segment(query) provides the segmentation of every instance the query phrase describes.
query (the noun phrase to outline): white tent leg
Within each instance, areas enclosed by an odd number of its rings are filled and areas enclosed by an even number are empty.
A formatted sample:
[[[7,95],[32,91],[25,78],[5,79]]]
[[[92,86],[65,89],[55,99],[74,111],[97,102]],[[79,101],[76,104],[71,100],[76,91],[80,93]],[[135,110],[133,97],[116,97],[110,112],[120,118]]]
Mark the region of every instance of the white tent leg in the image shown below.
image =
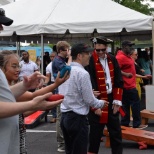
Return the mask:
[[[44,45],[43,34],[41,34],[41,72],[43,75],[43,63],[44,49]]]
[[[17,49],[17,53],[20,57],[20,36],[16,36],[16,38],[17,44],[16,42]]]

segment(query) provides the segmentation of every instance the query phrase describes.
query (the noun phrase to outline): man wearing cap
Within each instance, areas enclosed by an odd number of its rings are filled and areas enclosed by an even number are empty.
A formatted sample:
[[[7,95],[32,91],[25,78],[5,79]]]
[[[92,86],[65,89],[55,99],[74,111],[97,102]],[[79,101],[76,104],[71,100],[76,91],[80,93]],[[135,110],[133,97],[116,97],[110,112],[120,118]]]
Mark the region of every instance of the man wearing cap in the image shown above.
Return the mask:
[[[118,61],[119,65],[121,69],[122,75],[124,81],[123,98],[122,97],[123,107],[124,109],[126,114],[123,118],[122,116],[121,124],[124,126],[125,126],[129,127],[130,119],[130,107],[132,108],[133,124],[133,128],[135,128],[142,129],[147,127],[147,125],[141,125],[140,106],[140,101],[136,87],[136,73],[135,68],[134,61],[131,57],[131,55],[130,55],[133,48],[131,47],[135,44],[127,40],[126,40],[122,42],[122,50],[117,53],[116,57]]]
[[[90,79],[89,73],[83,68],[89,64],[90,54],[90,52],[94,50],[86,45],[87,44],[82,43],[78,43],[74,45],[73,45],[71,49],[71,54],[73,62],[70,64],[71,68],[71,72],[70,77],[66,82],[59,87],[59,93],[64,95],[65,96],[61,106],[62,117],[61,118],[61,127],[63,132],[65,143],[65,148],[66,154],[87,154],[88,134],[88,124],[87,115],[89,111],[90,106],[94,108],[102,108],[108,106],[108,102],[104,100],[99,100],[94,96],[91,84]]]
[[[91,39],[94,45],[95,50],[94,51],[91,56],[89,65],[86,68],[90,75],[91,79],[92,86],[94,90],[99,92],[100,94],[97,98],[105,100],[109,102],[109,104],[108,108],[101,110],[102,109],[91,108],[88,116],[89,120],[90,127],[89,142],[88,154],[97,154],[99,150],[100,142],[105,124],[107,124],[108,129],[110,136],[110,140],[112,152],[112,154],[122,154],[122,144],[121,129],[119,119],[119,111],[120,107],[122,104],[121,100],[122,98],[122,94],[123,82],[120,69],[118,64],[117,61],[113,55],[107,53],[107,44],[114,42],[102,36],[98,36],[100,37],[93,38]]]

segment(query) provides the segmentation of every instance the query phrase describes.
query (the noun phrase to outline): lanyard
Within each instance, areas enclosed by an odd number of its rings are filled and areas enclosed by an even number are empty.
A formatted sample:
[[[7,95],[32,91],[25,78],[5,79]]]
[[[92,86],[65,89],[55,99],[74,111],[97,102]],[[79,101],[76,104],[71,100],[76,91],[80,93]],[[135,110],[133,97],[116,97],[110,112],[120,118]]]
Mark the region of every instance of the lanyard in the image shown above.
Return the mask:
[[[103,60],[105,61],[105,66],[104,66],[102,61],[102,66],[104,71],[105,79],[107,79],[106,67],[107,63],[107,59]]]

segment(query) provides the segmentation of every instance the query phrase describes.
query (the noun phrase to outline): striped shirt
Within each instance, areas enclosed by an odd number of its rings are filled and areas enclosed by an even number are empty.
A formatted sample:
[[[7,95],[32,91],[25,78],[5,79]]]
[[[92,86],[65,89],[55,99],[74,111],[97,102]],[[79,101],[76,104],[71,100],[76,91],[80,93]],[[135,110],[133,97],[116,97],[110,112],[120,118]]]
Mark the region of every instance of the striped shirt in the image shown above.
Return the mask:
[[[71,65],[71,69],[70,78],[61,85],[59,87],[59,94],[65,95],[64,96],[64,100],[61,105],[61,112],[65,112],[72,111],[78,114],[83,115],[87,115],[90,107],[98,108],[102,108],[104,104],[104,102],[103,100],[99,100],[94,96],[91,83],[89,74],[84,68],[82,65],[76,62],[72,62]]]

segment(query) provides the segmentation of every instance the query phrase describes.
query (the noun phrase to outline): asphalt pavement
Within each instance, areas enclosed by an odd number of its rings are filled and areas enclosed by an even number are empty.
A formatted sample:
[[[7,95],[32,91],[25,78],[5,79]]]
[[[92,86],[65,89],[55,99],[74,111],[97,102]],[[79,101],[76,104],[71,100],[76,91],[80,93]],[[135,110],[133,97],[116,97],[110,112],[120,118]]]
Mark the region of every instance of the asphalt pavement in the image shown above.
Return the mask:
[[[39,124],[39,125],[32,129],[27,129],[27,140],[28,154],[60,154],[57,150],[56,131],[56,124],[54,123],[49,123],[50,119],[50,117],[48,117],[48,122],[44,122],[46,121],[43,119],[41,121]],[[123,141],[123,154],[154,154],[154,146],[147,146],[149,147],[145,150],[139,150],[139,147],[137,143],[132,141],[124,140]],[[101,144],[100,149],[98,154],[111,154],[111,149],[105,147],[105,136],[104,138],[104,142],[101,142]],[[144,130],[153,131],[154,131],[154,120],[149,120],[148,127]]]

